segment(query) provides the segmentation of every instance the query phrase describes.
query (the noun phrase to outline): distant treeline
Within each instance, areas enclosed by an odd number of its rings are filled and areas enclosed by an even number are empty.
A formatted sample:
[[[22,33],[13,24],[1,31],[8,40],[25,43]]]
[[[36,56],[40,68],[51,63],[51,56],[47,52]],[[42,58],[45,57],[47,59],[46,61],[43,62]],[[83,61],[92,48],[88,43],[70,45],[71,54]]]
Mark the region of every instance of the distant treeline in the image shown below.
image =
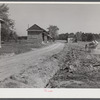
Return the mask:
[[[93,33],[87,33],[81,32],[78,32],[74,33],[67,33],[59,34],[58,39],[61,40],[67,40],[69,36],[70,39],[70,37],[75,39],[77,41],[86,41],[99,40],[100,38],[100,34],[95,33],[97,34]]]

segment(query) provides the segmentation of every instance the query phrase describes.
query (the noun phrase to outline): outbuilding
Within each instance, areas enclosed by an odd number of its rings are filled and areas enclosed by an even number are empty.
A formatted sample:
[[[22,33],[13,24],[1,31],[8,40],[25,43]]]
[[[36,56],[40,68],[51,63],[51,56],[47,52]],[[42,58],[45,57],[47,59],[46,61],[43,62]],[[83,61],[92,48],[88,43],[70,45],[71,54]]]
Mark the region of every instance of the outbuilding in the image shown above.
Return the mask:
[[[33,44],[36,45],[40,46],[41,44],[46,43],[52,38],[47,31],[35,24],[34,25],[27,29],[28,37],[27,38],[28,42]]]

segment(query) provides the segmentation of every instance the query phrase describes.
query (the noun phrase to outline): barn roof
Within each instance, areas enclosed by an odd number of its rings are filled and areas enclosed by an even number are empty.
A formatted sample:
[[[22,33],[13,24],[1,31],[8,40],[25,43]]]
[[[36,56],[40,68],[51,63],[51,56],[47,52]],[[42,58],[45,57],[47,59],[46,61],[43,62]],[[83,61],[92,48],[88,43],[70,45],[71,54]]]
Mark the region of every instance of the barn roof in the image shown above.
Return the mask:
[[[51,38],[52,38],[49,34],[49,32],[48,32],[44,29],[35,24],[34,25],[27,29],[27,31],[41,31],[47,36]]]
[[[37,25],[35,23],[34,25],[27,29],[27,31],[44,31],[44,29],[43,29]]]

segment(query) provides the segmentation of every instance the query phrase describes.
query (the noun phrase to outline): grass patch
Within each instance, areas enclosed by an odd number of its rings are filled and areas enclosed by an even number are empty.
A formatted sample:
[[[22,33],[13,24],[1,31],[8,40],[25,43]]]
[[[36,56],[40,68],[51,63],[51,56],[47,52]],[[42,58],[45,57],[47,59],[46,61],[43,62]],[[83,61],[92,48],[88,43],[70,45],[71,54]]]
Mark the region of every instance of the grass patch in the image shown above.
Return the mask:
[[[36,45],[29,43],[26,41],[21,41],[23,42],[18,43],[20,42],[14,43],[16,42],[7,42],[3,44],[2,43],[2,48],[0,48],[0,55],[11,53],[18,54],[30,51],[33,49],[31,48],[39,48],[42,46],[37,44],[38,45]]]

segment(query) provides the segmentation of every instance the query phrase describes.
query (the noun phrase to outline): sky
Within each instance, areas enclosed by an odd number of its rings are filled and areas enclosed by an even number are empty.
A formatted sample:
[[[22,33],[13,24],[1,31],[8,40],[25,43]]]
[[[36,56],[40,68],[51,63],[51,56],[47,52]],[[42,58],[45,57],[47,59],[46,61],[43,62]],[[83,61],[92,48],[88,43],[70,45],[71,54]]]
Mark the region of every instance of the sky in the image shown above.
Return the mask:
[[[36,24],[45,29],[46,31],[50,24],[51,25],[56,25],[59,29],[59,34],[63,33],[67,33],[80,31],[87,32],[100,33],[100,4],[8,4],[9,10],[9,18],[13,19],[15,22],[15,28],[18,35],[27,35],[27,31],[28,26],[30,27],[35,24]]]

